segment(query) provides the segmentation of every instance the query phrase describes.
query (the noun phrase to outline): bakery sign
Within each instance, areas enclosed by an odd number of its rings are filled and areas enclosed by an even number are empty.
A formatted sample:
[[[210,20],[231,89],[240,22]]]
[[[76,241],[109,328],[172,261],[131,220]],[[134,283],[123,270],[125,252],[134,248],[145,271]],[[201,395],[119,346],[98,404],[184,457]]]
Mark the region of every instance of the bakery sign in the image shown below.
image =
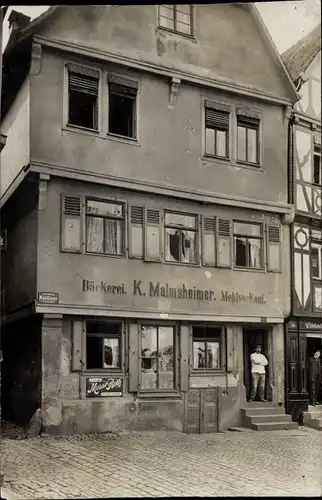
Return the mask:
[[[107,397],[118,397],[123,395],[123,378],[119,377],[86,377],[86,397],[90,398]]]

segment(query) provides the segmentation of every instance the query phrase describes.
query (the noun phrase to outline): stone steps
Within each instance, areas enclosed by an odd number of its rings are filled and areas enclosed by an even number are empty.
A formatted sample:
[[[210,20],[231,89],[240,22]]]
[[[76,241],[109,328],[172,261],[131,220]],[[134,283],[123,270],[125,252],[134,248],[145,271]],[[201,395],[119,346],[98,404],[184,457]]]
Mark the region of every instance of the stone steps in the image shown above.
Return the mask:
[[[303,424],[314,429],[322,431],[322,405],[319,405],[315,406],[309,405],[308,410],[307,412],[304,412],[303,417]]]
[[[291,416],[285,413],[284,407],[280,406],[273,406],[272,403],[250,403],[242,409],[242,425],[246,428],[258,431],[283,430],[290,430],[298,428],[298,424],[296,422],[292,422]]]

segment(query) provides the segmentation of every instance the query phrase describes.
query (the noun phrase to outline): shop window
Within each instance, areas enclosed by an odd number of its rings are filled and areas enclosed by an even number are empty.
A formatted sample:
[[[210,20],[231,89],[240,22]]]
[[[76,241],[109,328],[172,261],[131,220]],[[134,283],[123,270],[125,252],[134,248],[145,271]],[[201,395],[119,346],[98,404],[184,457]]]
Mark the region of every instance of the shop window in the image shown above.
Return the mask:
[[[119,370],[121,369],[121,341],[122,323],[117,323],[88,321],[86,324],[86,368],[89,370],[102,370],[106,369]]]
[[[313,160],[314,158],[313,173],[313,183],[317,185],[321,186],[322,182],[322,177],[321,156],[321,150],[320,146],[316,145],[314,147],[314,155]]]
[[[193,370],[217,370],[221,368],[221,337],[222,329],[205,326],[197,326],[192,328],[193,336]]]
[[[159,26],[170,30],[180,34],[190,35],[191,37],[193,28],[192,25],[192,5],[159,5]]]
[[[106,202],[95,200],[86,200],[86,251],[100,254],[119,255],[124,255],[124,205],[120,203]]]
[[[136,110],[137,90],[138,86],[137,82],[124,78],[109,75],[109,107],[108,130],[109,133],[133,139],[136,138]]]
[[[68,124],[96,130],[98,129],[98,100],[99,78],[99,72],[91,69],[80,67],[76,65],[70,64],[68,71]]]
[[[224,158],[229,158],[229,112],[214,108],[216,106],[206,102],[205,112],[205,154],[209,156],[214,156]]]
[[[240,222],[233,222],[234,244],[234,265],[237,267],[242,267],[260,269],[263,267],[263,247],[262,224],[256,224]]]
[[[165,212],[165,260],[168,262],[177,262],[189,264],[193,264],[197,263],[198,227],[197,223],[198,219],[197,216],[175,213]]]
[[[237,160],[247,163],[258,165],[259,163],[259,128],[260,122],[258,118],[247,116],[237,115]]]
[[[141,325],[141,391],[168,390],[173,390],[175,387],[175,375],[174,362],[175,358],[174,337],[174,327],[170,326],[161,326],[151,325],[145,326]]]

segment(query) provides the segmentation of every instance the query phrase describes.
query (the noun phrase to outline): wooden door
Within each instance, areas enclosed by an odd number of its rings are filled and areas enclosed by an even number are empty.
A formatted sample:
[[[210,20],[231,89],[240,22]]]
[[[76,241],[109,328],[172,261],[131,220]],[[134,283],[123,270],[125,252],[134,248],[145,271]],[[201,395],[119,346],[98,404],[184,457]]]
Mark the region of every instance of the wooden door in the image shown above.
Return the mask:
[[[186,433],[209,433],[218,432],[218,408],[219,388],[198,388],[196,389],[191,389],[186,393],[185,410],[185,419],[184,428]]]

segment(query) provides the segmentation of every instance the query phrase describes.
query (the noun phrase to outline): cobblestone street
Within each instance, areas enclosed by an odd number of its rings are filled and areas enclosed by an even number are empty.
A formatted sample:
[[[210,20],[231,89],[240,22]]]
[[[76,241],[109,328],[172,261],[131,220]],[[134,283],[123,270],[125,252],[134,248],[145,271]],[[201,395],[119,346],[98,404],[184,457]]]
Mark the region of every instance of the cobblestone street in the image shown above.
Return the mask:
[[[303,427],[296,431],[254,432],[231,432],[216,434],[190,435],[172,432],[134,433],[116,436],[107,434],[62,438],[42,437],[26,440],[2,439],[2,451],[5,481],[2,497],[8,500],[26,499],[85,498],[105,497],[220,496],[279,496],[322,496],[322,433]]]

